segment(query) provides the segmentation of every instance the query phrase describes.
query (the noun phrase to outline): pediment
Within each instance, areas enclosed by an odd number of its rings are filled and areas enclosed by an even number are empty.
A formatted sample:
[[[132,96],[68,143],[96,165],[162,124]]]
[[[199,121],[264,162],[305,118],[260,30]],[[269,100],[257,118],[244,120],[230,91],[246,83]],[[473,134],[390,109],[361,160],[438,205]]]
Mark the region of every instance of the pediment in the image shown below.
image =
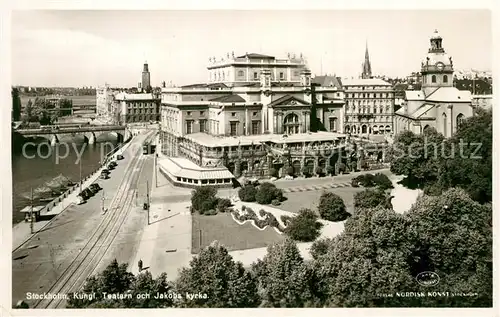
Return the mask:
[[[311,105],[307,102],[301,99],[294,96],[289,95],[285,95],[285,96],[279,98],[275,100],[269,104],[270,107],[274,107],[293,106],[309,106]]]

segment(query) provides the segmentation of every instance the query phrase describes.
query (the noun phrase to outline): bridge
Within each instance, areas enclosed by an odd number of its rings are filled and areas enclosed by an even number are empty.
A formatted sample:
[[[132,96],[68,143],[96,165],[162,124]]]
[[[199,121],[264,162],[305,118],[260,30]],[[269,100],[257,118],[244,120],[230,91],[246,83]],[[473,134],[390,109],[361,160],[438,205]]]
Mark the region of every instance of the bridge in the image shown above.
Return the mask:
[[[20,135],[25,138],[43,137],[49,140],[51,145],[56,145],[59,141],[59,137],[63,135],[69,135],[74,136],[77,134],[83,134],[86,143],[90,144],[94,144],[97,138],[95,133],[101,134],[111,132],[116,135],[119,143],[131,137],[131,133],[126,126],[118,125],[92,125],[80,124],[82,125],[58,126],[57,125],[51,126],[46,126],[34,129],[18,129],[13,132]]]

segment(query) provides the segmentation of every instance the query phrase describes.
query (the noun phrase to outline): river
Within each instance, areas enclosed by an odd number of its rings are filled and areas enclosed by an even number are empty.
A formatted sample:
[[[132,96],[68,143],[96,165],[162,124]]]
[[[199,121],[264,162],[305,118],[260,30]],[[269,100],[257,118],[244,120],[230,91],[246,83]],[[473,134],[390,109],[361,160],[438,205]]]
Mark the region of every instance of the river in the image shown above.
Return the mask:
[[[80,166],[78,158],[81,157],[81,168],[83,177],[95,171],[99,166],[99,162],[105,154],[118,145],[117,139],[110,134],[99,139],[97,143],[89,145],[84,143],[83,137],[66,140],[57,145],[52,147],[44,141],[40,141],[35,145],[26,146],[24,153],[12,153],[13,200],[13,224],[17,223],[23,220],[23,216],[19,211],[30,204],[28,197],[31,190],[40,187],[44,187],[45,183],[62,174],[70,179],[74,182],[78,182],[80,178]]]

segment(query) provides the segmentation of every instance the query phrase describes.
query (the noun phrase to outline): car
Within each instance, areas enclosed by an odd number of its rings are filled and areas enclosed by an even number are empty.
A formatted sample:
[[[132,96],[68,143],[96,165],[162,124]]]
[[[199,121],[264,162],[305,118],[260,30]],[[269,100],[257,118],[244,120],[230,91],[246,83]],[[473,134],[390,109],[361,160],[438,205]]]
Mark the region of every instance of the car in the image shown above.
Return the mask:
[[[94,189],[97,191],[101,190],[102,189],[98,183],[94,183],[90,185],[89,188]]]
[[[88,188],[86,188],[82,191],[85,192],[86,192],[88,197],[90,197],[94,196],[94,192]]]
[[[89,196],[87,191],[84,190],[78,194],[78,197],[80,197],[84,200],[86,200],[90,198],[90,196]]]
[[[80,205],[85,203],[86,201],[86,199],[79,195],[78,197],[77,195],[77,204]]]
[[[103,169],[101,172],[101,174],[108,174],[111,172],[107,169]]]
[[[117,155],[117,160],[123,160],[124,158],[124,156],[120,154]]]
[[[89,186],[88,188],[92,193],[94,195],[100,190],[94,186],[90,185],[92,186]]]
[[[116,167],[118,165],[116,161],[112,161],[108,164],[110,164]]]

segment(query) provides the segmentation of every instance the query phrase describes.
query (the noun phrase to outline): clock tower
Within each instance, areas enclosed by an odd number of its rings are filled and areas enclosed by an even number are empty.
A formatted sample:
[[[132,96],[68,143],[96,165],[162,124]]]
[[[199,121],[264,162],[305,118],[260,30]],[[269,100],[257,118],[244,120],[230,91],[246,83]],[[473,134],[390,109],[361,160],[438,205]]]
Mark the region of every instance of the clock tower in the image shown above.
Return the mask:
[[[453,65],[452,58],[447,55],[442,45],[442,38],[436,29],[430,39],[430,47],[426,59],[421,63],[422,85],[422,89],[427,96],[438,88],[443,87],[453,87]]]

